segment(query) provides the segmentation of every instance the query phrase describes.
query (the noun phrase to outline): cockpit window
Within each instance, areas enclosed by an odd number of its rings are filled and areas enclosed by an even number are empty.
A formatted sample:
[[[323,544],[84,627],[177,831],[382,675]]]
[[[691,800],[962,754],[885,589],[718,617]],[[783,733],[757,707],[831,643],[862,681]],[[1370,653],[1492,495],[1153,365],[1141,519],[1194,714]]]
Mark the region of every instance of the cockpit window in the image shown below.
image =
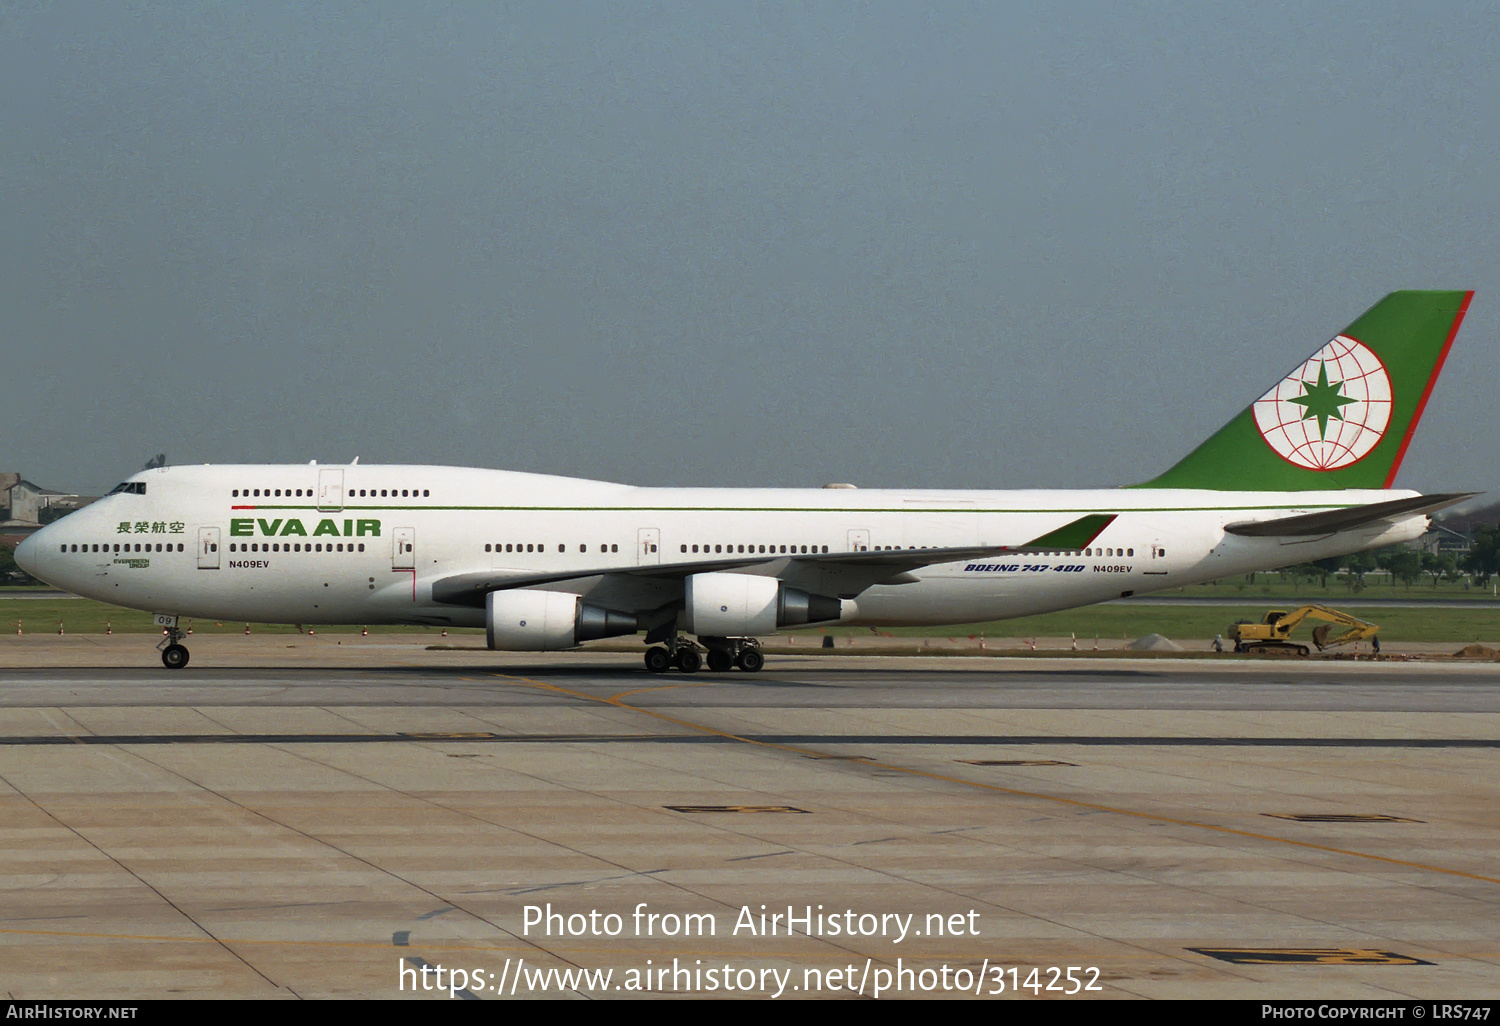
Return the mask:
[[[108,494],[124,493],[142,495],[146,494],[146,482],[124,482],[112,489]]]

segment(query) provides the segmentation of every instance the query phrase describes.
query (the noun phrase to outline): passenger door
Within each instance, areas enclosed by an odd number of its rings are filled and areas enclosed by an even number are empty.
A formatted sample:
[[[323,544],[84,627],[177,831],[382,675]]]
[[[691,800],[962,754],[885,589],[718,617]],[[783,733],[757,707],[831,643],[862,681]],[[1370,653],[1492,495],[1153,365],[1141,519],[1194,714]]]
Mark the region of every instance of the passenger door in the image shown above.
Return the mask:
[[[656,565],[661,562],[660,549],[660,530],[653,528],[640,528],[638,532],[637,561],[638,565]]]
[[[415,570],[415,528],[396,528],[393,535],[393,570]]]
[[[342,510],[344,505],[344,470],[340,469],[323,469],[319,471],[318,510],[325,512],[336,512]]]
[[[202,569],[220,569],[220,554],[219,549],[220,529],[216,527],[199,527],[198,532],[198,547],[197,568]]]

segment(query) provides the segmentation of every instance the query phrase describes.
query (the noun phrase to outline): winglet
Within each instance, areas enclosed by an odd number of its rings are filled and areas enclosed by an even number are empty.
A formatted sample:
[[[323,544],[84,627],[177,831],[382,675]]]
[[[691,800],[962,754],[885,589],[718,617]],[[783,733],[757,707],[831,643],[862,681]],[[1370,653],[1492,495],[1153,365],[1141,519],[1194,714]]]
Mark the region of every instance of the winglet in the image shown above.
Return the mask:
[[[1070,550],[1081,549],[1089,545],[1117,518],[1117,514],[1089,514],[1017,547],[1021,549],[1060,550]]]

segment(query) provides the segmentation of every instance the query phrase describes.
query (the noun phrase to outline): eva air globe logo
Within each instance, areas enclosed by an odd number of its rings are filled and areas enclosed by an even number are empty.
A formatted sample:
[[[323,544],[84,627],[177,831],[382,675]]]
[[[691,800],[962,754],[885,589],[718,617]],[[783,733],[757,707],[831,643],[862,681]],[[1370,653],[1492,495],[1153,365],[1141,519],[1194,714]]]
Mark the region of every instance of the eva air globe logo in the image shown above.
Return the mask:
[[[1390,422],[1392,399],[1391,383],[1387,371],[1375,353],[1355,339],[1340,335],[1253,404],[1254,419],[1265,442],[1284,459],[1298,467],[1321,471],[1347,467],[1367,455],[1382,440]]]

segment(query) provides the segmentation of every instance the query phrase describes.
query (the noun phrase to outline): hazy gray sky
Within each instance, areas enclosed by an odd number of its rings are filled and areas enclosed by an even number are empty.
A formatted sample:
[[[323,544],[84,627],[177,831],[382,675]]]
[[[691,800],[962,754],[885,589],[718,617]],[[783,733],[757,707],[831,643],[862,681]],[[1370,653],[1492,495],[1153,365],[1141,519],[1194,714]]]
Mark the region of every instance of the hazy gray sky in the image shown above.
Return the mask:
[[[1123,485],[1158,474],[1392,288],[1479,290],[1397,483],[1426,490],[1500,489],[1497,322],[1500,309],[1500,14],[1494,4],[607,4],[258,4],[10,4],[0,7],[0,345],[7,388],[0,420],[0,467],[58,489],[103,490],[163,449],[174,462],[406,462],[489,466],[653,484],[1034,487]]]

